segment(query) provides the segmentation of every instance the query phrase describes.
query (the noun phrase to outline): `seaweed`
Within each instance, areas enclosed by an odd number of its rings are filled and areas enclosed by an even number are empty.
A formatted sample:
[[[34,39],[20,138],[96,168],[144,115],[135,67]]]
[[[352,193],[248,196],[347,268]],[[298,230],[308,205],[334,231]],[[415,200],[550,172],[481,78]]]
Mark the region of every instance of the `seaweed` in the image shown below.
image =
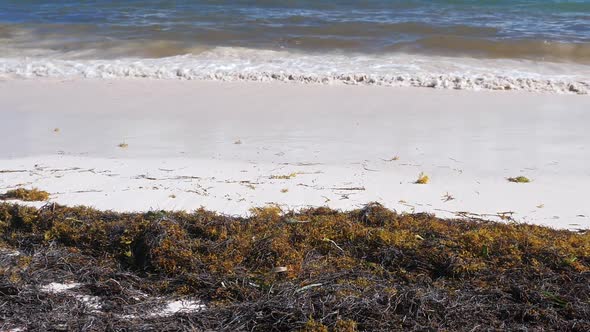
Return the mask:
[[[46,330],[219,331],[321,331],[526,330],[588,331],[590,327],[590,233],[561,230],[521,223],[441,219],[429,214],[399,214],[376,203],[346,213],[323,207],[284,212],[277,206],[254,208],[248,218],[221,215],[202,209],[191,212],[116,213],[83,207],[68,207],[51,204],[38,208],[0,203],[0,286],[2,329]],[[164,309],[169,301],[197,301],[205,307],[167,314]],[[53,282],[65,285],[63,291],[48,291]]]
[[[416,179],[415,184],[425,184],[429,183],[430,179],[429,176],[423,173],[420,173],[417,180]]]
[[[0,196],[0,200],[6,200],[13,199],[11,200],[33,201],[45,201],[49,199],[49,193],[45,191],[40,190],[36,188],[29,189],[23,188],[18,188],[16,189],[7,191],[6,193]]]
[[[271,174],[270,179],[281,179],[286,180],[291,179],[297,176],[299,174],[295,172],[292,173],[283,175],[272,175]]]
[[[524,176],[519,176],[515,177],[510,177],[506,179],[510,182],[519,183],[529,183],[530,181],[530,179]]]

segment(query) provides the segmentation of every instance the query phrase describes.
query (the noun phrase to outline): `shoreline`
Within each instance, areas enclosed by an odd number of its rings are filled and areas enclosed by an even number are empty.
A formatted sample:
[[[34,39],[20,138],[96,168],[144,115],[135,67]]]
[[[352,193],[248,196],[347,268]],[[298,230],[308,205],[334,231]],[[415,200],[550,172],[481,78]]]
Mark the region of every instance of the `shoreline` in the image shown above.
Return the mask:
[[[378,202],[399,212],[428,212],[440,217],[454,218],[459,215],[497,220],[508,217],[518,221],[568,229],[586,229],[590,227],[590,212],[583,202],[590,184],[590,175],[584,167],[590,157],[584,148],[590,141],[584,127],[590,116],[585,113],[586,97],[516,92],[479,92],[406,88],[364,87],[155,80],[13,80],[0,82],[0,106],[4,120],[0,128],[10,139],[0,142],[0,192],[19,187],[37,187],[52,194],[51,201],[67,205],[81,204],[114,211],[193,210],[200,207],[230,215],[246,215],[251,207],[277,204],[287,210],[319,205],[348,211],[372,202]],[[532,179],[530,184],[509,183],[506,178],[523,175]],[[414,183],[422,171],[430,177],[430,183],[422,185]]]
[[[0,58],[0,79],[75,79],[141,79],[194,80],[220,82],[238,82],[247,83],[256,82],[331,85],[379,86],[401,88],[414,87],[477,91],[528,91],[526,92],[588,95],[590,91],[590,64],[564,61],[500,58],[473,58],[457,56],[429,55],[398,53],[387,54],[337,53],[320,54],[281,50],[252,49],[239,47],[216,47],[195,53],[157,58],[126,57],[104,58],[78,58],[75,54],[68,56],[50,55],[46,57],[38,56],[19,56]]]

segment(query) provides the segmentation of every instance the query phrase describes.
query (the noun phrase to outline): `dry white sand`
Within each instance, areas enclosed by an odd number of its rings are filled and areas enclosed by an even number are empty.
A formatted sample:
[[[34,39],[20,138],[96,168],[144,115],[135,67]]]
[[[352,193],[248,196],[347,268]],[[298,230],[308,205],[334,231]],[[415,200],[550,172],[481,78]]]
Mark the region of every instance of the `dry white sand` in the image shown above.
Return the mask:
[[[232,215],[246,214],[251,207],[275,203],[287,209],[324,205],[349,210],[374,200],[401,212],[424,211],[451,218],[465,211],[497,219],[498,215],[512,216],[515,220],[572,229],[590,227],[590,150],[590,97],[584,96],[506,92],[476,92],[413,88],[212,82],[138,79],[134,80],[8,80],[0,83],[0,192],[17,187],[36,187],[51,192],[51,201],[71,205],[81,204],[120,211],[139,211],[155,209],[191,210],[201,207]],[[509,183],[506,177],[527,176],[533,182],[525,184]],[[422,171],[430,177],[430,183],[423,185],[413,183]]]

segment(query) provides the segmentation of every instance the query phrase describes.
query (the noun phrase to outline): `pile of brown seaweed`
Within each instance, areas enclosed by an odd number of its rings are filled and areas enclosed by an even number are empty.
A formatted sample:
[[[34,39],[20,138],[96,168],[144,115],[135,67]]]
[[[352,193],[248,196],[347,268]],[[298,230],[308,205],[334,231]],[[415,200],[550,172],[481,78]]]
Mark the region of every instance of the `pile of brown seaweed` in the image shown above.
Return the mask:
[[[0,330],[45,331],[202,331],[378,331],[407,330],[431,331],[528,330],[590,331],[590,235],[524,224],[440,219],[428,214],[398,214],[375,203],[349,213],[320,208],[285,213],[276,207],[254,209],[250,218],[229,217],[202,210],[191,213],[161,212],[122,214],[79,207],[72,208],[49,204],[41,209],[2,203],[0,209]],[[174,303],[190,303],[182,310],[172,309]]]

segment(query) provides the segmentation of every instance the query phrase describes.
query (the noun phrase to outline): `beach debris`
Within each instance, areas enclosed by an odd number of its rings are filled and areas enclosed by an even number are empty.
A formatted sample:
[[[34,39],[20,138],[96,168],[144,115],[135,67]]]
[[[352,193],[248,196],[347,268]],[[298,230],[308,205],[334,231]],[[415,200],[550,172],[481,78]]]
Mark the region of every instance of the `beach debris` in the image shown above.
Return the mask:
[[[242,140],[239,139],[233,142],[235,143],[233,144],[237,145],[241,145],[243,143]]]
[[[382,159],[382,160],[387,162],[398,161],[400,159],[398,155],[393,156],[392,158],[388,159]]]
[[[288,271],[288,268],[283,266],[279,266],[281,267],[274,267],[271,271],[271,272],[276,273],[283,273]]]
[[[290,179],[294,178],[299,174],[296,172],[291,172],[293,173],[282,175],[272,175],[271,174],[270,179]]]
[[[288,188],[284,188],[280,190],[282,194],[283,193],[286,193],[290,190]]]
[[[128,144],[124,142],[123,142],[119,144],[118,145],[119,148],[124,148],[122,149],[128,148]]]
[[[539,208],[543,208],[546,206],[544,204],[540,204],[535,207]]]
[[[170,197],[169,198],[175,199],[176,197],[176,195],[172,194],[168,196]]]
[[[53,132],[57,133],[60,132],[60,128],[55,128],[54,127]]]
[[[344,250],[334,241],[326,237],[325,236],[322,240],[322,241],[331,243],[342,252],[344,252]]]
[[[426,213],[409,214],[399,213],[374,203],[360,209],[344,212],[323,207],[284,212],[275,206],[260,208],[247,217],[222,215],[202,209],[190,213],[158,211],[142,213],[119,213],[82,207],[46,206],[39,208],[0,203],[0,250],[3,330],[22,326],[23,331],[70,330],[74,327],[87,326],[92,330],[151,331],[172,330],[240,331],[245,330],[305,330],[313,320],[324,331],[373,331],[411,330],[436,329],[442,326],[452,331],[479,326],[510,330],[522,329],[569,330],[574,323],[580,331],[590,330],[590,308],[587,303],[590,265],[587,252],[590,238],[585,234],[523,223],[441,219]],[[286,224],[289,219],[311,222],[301,227]]]
[[[418,184],[425,184],[429,183],[430,179],[429,176],[422,172],[421,172],[418,177],[418,179],[413,183]]]
[[[135,176],[134,179],[143,179],[155,181],[155,180],[159,180],[158,178],[152,177],[149,176],[145,174],[140,174],[142,175]]]
[[[29,189],[21,188],[10,190],[4,194],[0,196],[0,200],[10,200],[8,199],[27,201],[44,201],[48,200],[50,195],[48,192],[40,190],[36,188]]]
[[[455,198],[455,197],[450,194],[447,192],[446,194],[442,196],[442,201],[444,202],[448,202],[456,199]]]
[[[318,163],[304,162],[300,162],[292,163],[286,162],[284,163],[280,163],[280,165],[284,165],[299,166],[315,166],[322,165],[322,163]],[[319,172],[315,172],[318,173],[322,173],[320,170]]]
[[[375,169],[367,168],[369,167],[365,164],[362,164],[363,169],[367,171],[375,172],[379,172],[379,170]]]
[[[0,170],[0,174],[9,173],[20,173],[29,172],[26,170],[22,170],[18,169],[18,170],[2,169],[4,170]]]
[[[507,211],[505,212],[498,212],[497,215],[501,220],[514,220],[513,217],[513,215],[516,213],[512,211]]]
[[[310,284],[302,287],[296,290],[295,292],[298,293],[303,292],[303,291],[318,287],[320,287],[324,284],[320,283],[313,283],[315,284]]]
[[[328,189],[339,191],[364,191],[366,190],[365,187],[333,187]]]
[[[506,179],[510,182],[517,183],[529,183],[531,180],[528,178],[524,176],[519,176],[515,177],[510,177]]]

